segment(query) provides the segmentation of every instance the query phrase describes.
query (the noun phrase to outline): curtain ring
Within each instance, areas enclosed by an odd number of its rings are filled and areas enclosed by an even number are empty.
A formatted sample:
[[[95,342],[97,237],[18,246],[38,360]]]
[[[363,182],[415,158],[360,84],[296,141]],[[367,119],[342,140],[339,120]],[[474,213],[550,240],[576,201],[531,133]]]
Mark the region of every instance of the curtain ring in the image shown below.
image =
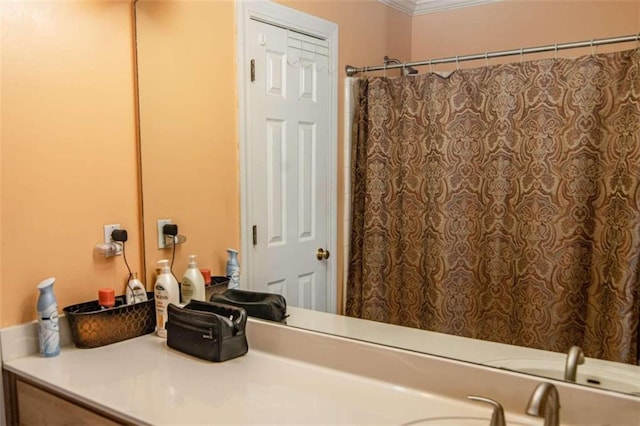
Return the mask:
[[[590,44],[591,50],[591,56],[594,56],[596,52],[595,53],[594,46],[595,48],[594,43],[594,39],[592,39]]]
[[[559,59],[558,58],[558,43],[556,43],[555,46],[555,60]]]
[[[459,57],[460,56],[456,56],[456,69],[459,70],[460,70]]]
[[[524,48],[521,48],[520,51],[520,63],[522,64],[523,62]]]
[[[402,65],[402,74],[403,76],[407,76],[406,69],[406,62],[403,62]]]
[[[429,59],[428,66],[429,64],[429,72],[432,73],[433,73],[432,60],[433,59]]]
[[[637,49],[638,47],[640,50],[640,31],[636,36]]]
[[[386,70],[387,65],[386,61],[384,61],[383,66],[383,77],[385,78],[387,77]]]
[[[485,64],[488,68],[489,64],[488,52],[485,52]]]

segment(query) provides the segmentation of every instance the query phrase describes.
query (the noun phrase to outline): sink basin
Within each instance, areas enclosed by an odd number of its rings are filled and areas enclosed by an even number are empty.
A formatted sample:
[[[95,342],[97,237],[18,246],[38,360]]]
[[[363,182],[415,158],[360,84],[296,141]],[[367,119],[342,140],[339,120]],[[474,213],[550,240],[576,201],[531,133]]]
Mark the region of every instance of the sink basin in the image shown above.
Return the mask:
[[[402,424],[402,426],[489,426],[490,418],[470,417],[435,417],[433,418],[428,418],[420,419]],[[517,422],[507,422],[507,426],[531,426],[528,424]]]
[[[633,371],[629,369],[606,366],[594,365],[598,360],[590,360],[588,359],[585,364],[579,365],[577,371],[576,383],[599,388],[640,395],[640,372]],[[564,381],[564,359],[544,359],[522,358],[514,358],[512,359],[503,359],[486,362],[487,365],[548,378]]]

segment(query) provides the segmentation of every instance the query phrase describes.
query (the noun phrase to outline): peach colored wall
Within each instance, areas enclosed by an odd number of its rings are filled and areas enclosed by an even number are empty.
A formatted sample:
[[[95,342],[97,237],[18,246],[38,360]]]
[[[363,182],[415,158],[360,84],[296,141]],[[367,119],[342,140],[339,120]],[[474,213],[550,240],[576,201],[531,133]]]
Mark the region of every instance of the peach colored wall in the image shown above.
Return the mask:
[[[497,2],[413,17],[411,57],[413,61],[468,54],[585,40],[638,33],[640,29],[638,18],[640,1],[529,1],[506,0]],[[559,55],[568,57],[589,53],[591,49],[561,51]],[[623,49],[619,46],[602,46],[598,48],[599,52]],[[491,59],[491,64],[517,60],[512,58]],[[446,64],[435,69],[452,70],[455,66],[451,64]],[[484,66],[483,60],[474,64],[470,62],[462,66]],[[538,58],[531,55],[526,55],[524,60]],[[546,53],[546,57],[553,55]]]
[[[3,99],[2,68],[3,36],[4,34],[0,26],[0,328],[3,324],[3,295],[2,276],[3,278],[2,269],[2,243],[3,239],[2,236],[2,225],[3,221],[2,217],[3,181],[3,175],[2,170],[3,162],[3,158],[2,154],[3,150],[3,135],[2,110]],[[2,8],[2,4],[0,4],[0,24],[4,23]],[[0,413],[3,413],[3,402],[0,401]]]
[[[127,275],[122,257],[106,259],[93,256],[94,245],[102,241],[102,225],[116,222],[129,229],[128,258],[133,268],[140,269],[139,196],[136,181],[137,161],[134,110],[131,31],[132,27],[131,4],[127,1],[75,1],[13,2],[3,1],[0,7],[2,39],[2,81],[0,211],[1,220],[0,297],[0,327],[35,320],[36,284],[50,275],[58,278],[54,288],[60,307],[97,298],[97,288],[109,286],[122,293]]]
[[[202,2],[184,1],[139,1],[136,6],[138,54],[142,175],[147,272],[147,283],[152,282],[157,260],[171,257],[171,249],[157,249],[157,220],[167,218],[178,224],[180,233],[187,237],[187,242],[176,249],[174,273],[180,279],[186,267],[189,254],[198,254],[198,266],[209,268],[214,275],[224,275],[227,247],[239,247],[239,168],[237,122],[235,11],[233,1]]]

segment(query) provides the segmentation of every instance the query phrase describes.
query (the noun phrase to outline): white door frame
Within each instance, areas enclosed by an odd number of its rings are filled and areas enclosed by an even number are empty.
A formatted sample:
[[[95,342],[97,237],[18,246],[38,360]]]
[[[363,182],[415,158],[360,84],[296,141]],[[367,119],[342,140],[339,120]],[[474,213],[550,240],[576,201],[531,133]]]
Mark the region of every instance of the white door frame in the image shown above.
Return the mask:
[[[267,0],[241,0],[236,3],[238,110],[240,171],[240,204],[241,270],[244,277],[252,276],[251,266],[252,240],[252,226],[249,213],[250,201],[252,197],[250,185],[251,175],[248,134],[249,124],[247,119],[249,106],[247,85],[250,79],[248,50],[248,41],[246,35],[249,19],[256,18],[264,22],[291,29],[327,40],[330,47],[329,67],[330,89],[330,119],[329,180],[328,184],[330,205],[329,210],[330,219],[327,239],[327,248],[333,255],[328,263],[327,278],[329,283],[327,304],[328,312],[335,313],[337,308],[337,210],[338,196],[337,192],[338,94],[337,70],[338,66],[338,28],[337,24],[298,11]],[[242,279],[242,286],[250,289],[254,287]]]

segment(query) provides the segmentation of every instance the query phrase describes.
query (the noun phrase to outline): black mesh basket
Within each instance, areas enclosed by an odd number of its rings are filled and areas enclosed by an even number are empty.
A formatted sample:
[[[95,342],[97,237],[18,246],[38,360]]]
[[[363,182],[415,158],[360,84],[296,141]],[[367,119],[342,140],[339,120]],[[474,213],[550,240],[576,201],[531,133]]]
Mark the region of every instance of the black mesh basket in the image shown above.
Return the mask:
[[[97,300],[64,307],[63,311],[69,322],[74,343],[79,348],[94,348],[151,333],[155,330],[156,323],[154,294],[148,291],[147,295],[149,300],[129,305],[126,304],[124,295],[116,297],[116,306],[112,308],[102,309]]]

